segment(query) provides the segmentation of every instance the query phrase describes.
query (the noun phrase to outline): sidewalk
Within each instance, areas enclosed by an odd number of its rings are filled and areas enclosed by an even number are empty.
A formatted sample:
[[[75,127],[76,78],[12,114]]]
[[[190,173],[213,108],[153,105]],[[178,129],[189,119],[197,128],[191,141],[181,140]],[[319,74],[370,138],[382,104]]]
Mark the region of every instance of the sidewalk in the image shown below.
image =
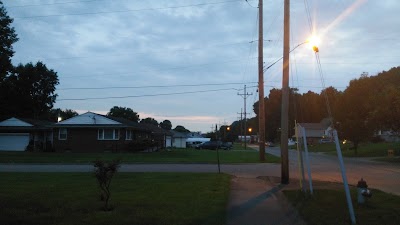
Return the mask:
[[[227,224],[232,225],[305,225],[304,221],[300,218],[295,210],[291,207],[281,191],[286,186],[278,184],[275,184],[269,180],[267,181],[263,179],[257,178],[234,177],[231,182],[231,191],[227,211]]]

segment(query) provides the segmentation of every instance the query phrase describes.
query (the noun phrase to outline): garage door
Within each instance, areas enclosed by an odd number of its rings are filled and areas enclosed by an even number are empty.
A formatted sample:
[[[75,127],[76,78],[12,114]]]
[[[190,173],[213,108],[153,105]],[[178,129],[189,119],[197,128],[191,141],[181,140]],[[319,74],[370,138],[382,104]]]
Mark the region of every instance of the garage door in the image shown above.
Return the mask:
[[[19,134],[0,134],[0,151],[24,151],[29,143],[29,134],[25,133],[21,133]]]

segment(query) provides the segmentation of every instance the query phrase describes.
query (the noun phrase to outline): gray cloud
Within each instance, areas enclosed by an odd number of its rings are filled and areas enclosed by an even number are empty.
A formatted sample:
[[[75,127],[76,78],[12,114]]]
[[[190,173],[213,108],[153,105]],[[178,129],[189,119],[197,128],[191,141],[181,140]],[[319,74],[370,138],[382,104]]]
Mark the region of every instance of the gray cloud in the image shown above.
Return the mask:
[[[75,90],[60,90],[69,87],[95,87],[225,83],[257,81],[257,43],[248,43],[257,38],[257,9],[248,5],[245,1],[177,8],[170,7],[215,2],[219,1],[155,1],[107,0],[66,4],[42,5],[46,3],[58,3],[54,1],[29,1],[29,5],[37,4],[42,6],[18,7],[11,6],[28,4],[27,1],[4,0],[3,2],[11,17],[15,18],[14,25],[20,39],[15,45],[16,54],[13,59],[14,64],[41,60],[49,67],[58,72],[60,78],[59,99],[140,95],[207,90],[223,88],[241,89],[244,85],[237,85],[135,89]],[[309,4],[313,22],[319,34],[332,24],[354,3],[362,2],[359,7],[351,11],[325,34],[320,49],[320,56],[327,85],[331,85],[342,89],[348,85],[349,80],[356,78],[364,71],[374,74],[398,65],[399,31],[400,21],[396,17],[400,4],[396,1],[347,1],[343,0],[325,1],[309,0]],[[58,101],[56,107],[105,112],[115,105],[129,107],[144,114],[153,115],[158,119],[173,118],[173,125],[183,124],[192,130],[208,131],[212,123],[235,121],[244,101],[238,96],[236,90],[168,96],[82,101]],[[264,53],[266,66],[282,56],[283,21],[283,1],[264,1],[264,40]],[[292,85],[303,91],[313,90],[319,93],[321,85],[312,51],[304,45],[295,50],[291,55],[292,63]],[[303,1],[292,1],[292,39],[292,46],[302,43],[310,34]],[[265,73],[266,95],[271,87],[280,87],[282,65],[280,61]],[[250,87],[254,95],[248,98],[248,111],[252,111],[252,105],[257,98],[256,88]],[[23,18],[45,15],[62,15],[45,17]],[[257,1],[249,1],[251,5],[257,6]],[[202,118],[195,122],[191,118]]]

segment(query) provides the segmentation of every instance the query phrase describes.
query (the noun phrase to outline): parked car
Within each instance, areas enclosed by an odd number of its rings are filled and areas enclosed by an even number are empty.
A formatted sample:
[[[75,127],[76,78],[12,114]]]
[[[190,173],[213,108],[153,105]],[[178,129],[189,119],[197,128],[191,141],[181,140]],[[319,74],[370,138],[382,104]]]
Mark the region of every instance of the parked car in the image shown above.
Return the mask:
[[[220,147],[220,148],[225,150],[229,150],[233,148],[233,144],[230,142],[223,142],[221,146]]]
[[[217,148],[219,149],[230,150],[232,148],[232,144],[228,142],[214,141],[210,141],[203,143],[196,147],[196,149],[203,149],[216,150]]]

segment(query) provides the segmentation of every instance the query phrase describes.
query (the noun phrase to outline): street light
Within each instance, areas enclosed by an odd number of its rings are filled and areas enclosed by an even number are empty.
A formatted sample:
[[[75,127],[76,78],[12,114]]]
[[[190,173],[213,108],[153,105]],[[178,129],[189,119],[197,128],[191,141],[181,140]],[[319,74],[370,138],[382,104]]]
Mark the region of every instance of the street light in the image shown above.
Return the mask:
[[[288,52],[290,53],[292,52],[299,47],[305,44],[309,44],[313,50],[315,52],[319,52],[318,46],[320,42],[320,39],[318,37],[314,36],[312,36],[312,37],[301,43],[297,45],[292,49]],[[264,68],[263,72],[267,71],[270,68],[278,62],[283,59],[283,55],[282,57],[278,59],[274,62],[270,64],[270,65]]]
[[[308,43],[311,49],[315,52],[319,52],[318,46],[319,46],[321,41],[320,38],[314,35],[312,36],[311,37],[307,39],[306,43]]]

